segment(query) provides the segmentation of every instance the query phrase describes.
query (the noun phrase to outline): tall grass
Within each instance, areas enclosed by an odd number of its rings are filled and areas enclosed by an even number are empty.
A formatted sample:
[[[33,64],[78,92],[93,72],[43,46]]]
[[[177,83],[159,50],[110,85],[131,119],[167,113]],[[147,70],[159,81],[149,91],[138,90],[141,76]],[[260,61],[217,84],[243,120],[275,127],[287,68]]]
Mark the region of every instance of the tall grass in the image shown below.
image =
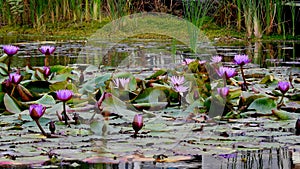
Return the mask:
[[[195,26],[199,28],[201,28],[203,25],[205,18],[207,15],[212,6],[212,1],[194,1],[184,0],[183,3],[184,15],[185,19],[186,19],[192,23]],[[188,30],[190,38],[190,45],[193,51],[196,52],[197,48],[197,46],[196,46],[199,33],[198,30],[197,30],[193,28],[188,24]]]

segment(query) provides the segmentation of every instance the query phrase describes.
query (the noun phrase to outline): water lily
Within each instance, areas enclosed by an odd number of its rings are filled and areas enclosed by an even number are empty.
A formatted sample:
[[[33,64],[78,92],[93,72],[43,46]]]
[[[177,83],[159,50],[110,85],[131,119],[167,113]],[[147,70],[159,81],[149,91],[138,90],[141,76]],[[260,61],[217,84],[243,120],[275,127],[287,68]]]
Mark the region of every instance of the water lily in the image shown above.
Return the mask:
[[[184,76],[172,76],[171,79],[172,84],[175,86],[179,86],[183,84],[185,79]]]
[[[239,54],[237,55],[235,55],[234,58],[234,63],[240,66],[241,70],[242,77],[244,82],[241,86],[241,87],[243,91],[248,90],[247,84],[244,73],[243,68],[244,65],[251,62],[251,61],[248,56],[249,55]]]
[[[183,93],[187,91],[188,89],[189,88],[181,85],[177,86],[174,86],[175,91],[181,93]]]
[[[10,71],[10,65],[12,61],[12,56],[16,54],[18,52],[19,48],[19,47],[11,45],[3,45],[4,54],[5,52],[8,56],[9,57],[8,60],[7,65],[9,73]]]
[[[184,59],[184,60],[182,64],[185,65],[186,65],[190,64],[190,63],[195,61],[195,59],[191,59],[188,58]]]
[[[14,55],[18,52],[19,48],[19,47],[11,45],[3,45],[3,47],[4,53],[5,53],[9,56],[13,56]]]
[[[234,63],[238,65],[242,66],[251,62],[251,61],[248,56],[249,55],[241,54],[237,54],[239,55],[235,55],[234,58]]]
[[[237,75],[236,70],[235,68],[232,68],[220,66],[218,70],[217,71],[217,72],[220,77],[224,77],[224,75],[226,79],[229,79]]]
[[[63,101],[63,112],[65,123],[66,126],[68,124],[67,120],[68,122],[68,117],[66,113],[66,101],[70,100],[72,98],[73,94],[74,93],[70,90],[65,89],[61,90],[58,90],[56,93],[57,99]]]
[[[278,87],[282,94],[281,100],[279,102],[277,107],[280,108],[283,103],[284,94],[288,91],[290,87],[290,83],[287,81],[279,81],[278,83]]]
[[[220,96],[224,97],[224,98],[228,96],[229,92],[229,88],[227,87],[223,87],[221,88],[217,88],[217,91]]]
[[[51,74],[50,67],[48,66],[44,66],[43,69],[43,73],[45,77],[47,77]]]
[[[33,120],[37,120],[41,117],[42,117],[45,112],[46,109],[47,108],[40,104],[32,104],[34,105],[30,105],[29,109],[30,115]]]
[[[132,126],[134,130],[135,131],[134,136],[136,136],[139,130],[142,129],[143,125],[143,118],[142,114],[136,114],[134,117],[132,124]]]
[[[117,88],[121,88],[126,89],[130,81],[130,78],[115,78],[117,79],[113,79],[113,82]]]
[[[278,82],[278,86],[279,90],[283,93],[281,94],[284,94],[288,91],[290,87],[290,83],[287,81],[280,81]]]
[[[9,81],[14,84],[19,84],[21,82],[22,78],[22,76],[20,74],[16,73],[10,73],[9,76]]]
[[[30,117],[35,121],[42,133],[42,134],[46,136],[46,134],[42,127],[41,126],[38,120],[41,118],[39,117],[42,117],[45,112],[46,109],[47,108],[40,104],[33,104],[31,105],[30,105],[29,109]]]
[[[56,48],[54,46],[50,46],[46,45],[45,46],[41,46],[39,49],[40,52],[45,55],[50,55],[54,52]]]
[[[212,56],[211,61],[213,63],[218,63],[222,61],[222,57],[220,56]]]
[[[73,95],[73,92],[72,91],[67,89],[62,89],[64,90],[58,90],[56,93],[57,99],[62,101],[65,102],[71,99]]]

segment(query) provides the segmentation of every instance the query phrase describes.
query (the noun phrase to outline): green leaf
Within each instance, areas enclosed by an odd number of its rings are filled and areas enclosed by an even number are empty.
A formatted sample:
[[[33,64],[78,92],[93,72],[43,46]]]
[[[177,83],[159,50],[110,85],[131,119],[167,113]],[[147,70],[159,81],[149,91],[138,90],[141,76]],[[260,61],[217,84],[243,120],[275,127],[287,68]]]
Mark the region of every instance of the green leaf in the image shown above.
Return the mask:
[[[12,98],[6,93],[4,96],[4,104],[6,108],[6,110],[10,112],[15,114],[16,113],[20,113],[21,111],[20,109]]]
[[[47,94],[45,95],[41,98],[33,102],[34,103],[46,105],[55,105],[56,103],[54,98],[50,95]]]
[[[95,78],[95,83],[97,88],[105,86],[105,82],[111,78],[111,73],[106,73],[108,74],[105,74],[101,76]]]
[[[260,98],[253,101],[248,108],[249,109],[254,109],[259,112],[265,114],[270,114],[272,109],[276,109],[276,104],[274,100],[270,98],[266,97],[262,98]]]
[[[272,113],[280,120],[291,120],[292,118],[291,113],[288,112],[283,110],[272,110]]]
[[[150,76],[144,79],[148,80],[153,79],[157,79],[157,77],[164,75],[167,73],[167,70],[163,69],[161,69],[155,72],[155,73]]]

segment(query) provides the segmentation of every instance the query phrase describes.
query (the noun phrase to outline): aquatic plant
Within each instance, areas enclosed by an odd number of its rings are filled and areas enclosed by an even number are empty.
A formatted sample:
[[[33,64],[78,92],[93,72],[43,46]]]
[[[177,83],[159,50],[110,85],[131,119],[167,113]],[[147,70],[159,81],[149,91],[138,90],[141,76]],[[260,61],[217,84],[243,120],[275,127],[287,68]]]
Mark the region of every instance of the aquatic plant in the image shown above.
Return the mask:
[[[278,108],[279,107],[283,104],[283,100],[285,93],[289,90],[290,86],[290,82],[286,81],[279,81],[278,84],[278,89],[281,91],[282,95],[281,99],[278,104]]]
[[[43,73],[46,79],[47,77],[48,79],[48,77],[51,73],[51,71],[49,66],[44,66],[43,69]]]
[[[45,113],[46,107],[42,106],[44,105],[38,104],[32,104],[31,106],[30,104],[29,110],[30,116],[36,123],[40,130],[41,130],[42,134],[46,136],[46,132],[44,130],[41,126],[39,122],[39,120],[43,115]]]
[[[211,63],[218,63],[222,61],[222,57],[220,56],[212,56],[211,61]]]
[[[11,45],[3,45],[3,49],[4,53],[6,53],[8,56],[8,63],[7,61],[8,72],[12,71],[11,70],[10,66],[11,64],[13,55],[14,55],[18,52],[19,48],[19,47]]]
[[[227,87],[223,87],[221,88],[217,88],[217,90],[218,94],[224,98],[226,98],[228,96],[229,92],[229,88]]]
[[[130,78],[117,78],[112,80],[116,87],[120,89],[122,88],[123,89],[128,89],[128,83],[130,82]]]
[[[46,45],[45,46],[41,46],[38,50],[43,54],[45,55],[44,64],[44,66],[49,66],[49,56],[54,53],[54,52],[56,48],[57,47]]]
[[[175,86],[179,86],[183,84],[185,79],[184,80],[184,76],[172,76],[170,80],[171,80],[172,84]]]
[[[142,129],[143,125],[143,115],[141,114],[136,114],[134,117],[132,124],[132,128],[133,128],[135,132],[134,131],[134,136],[136,137],[138,133],[138,131]]]
[[[72,98],[73,94],[74,93],[70,90],[64,89],[62,90],[58,90],[56,93],[56,95],[57,99],[63,102],[63,113],[62,113],[64,118],[65,124],[66,126],[68,123],[68,117],[66,113],[66,102]]]
[[[248,55],[241,54],[241,55],[239,54],[237,55],[235,55],[234,58],[234,63],[240,66],[242,76],[244,83],[242,85],[242,90],[248,90],[247,84],[244,73],[243,68],[244,65],[250,63],[251,61],[248,56]]]

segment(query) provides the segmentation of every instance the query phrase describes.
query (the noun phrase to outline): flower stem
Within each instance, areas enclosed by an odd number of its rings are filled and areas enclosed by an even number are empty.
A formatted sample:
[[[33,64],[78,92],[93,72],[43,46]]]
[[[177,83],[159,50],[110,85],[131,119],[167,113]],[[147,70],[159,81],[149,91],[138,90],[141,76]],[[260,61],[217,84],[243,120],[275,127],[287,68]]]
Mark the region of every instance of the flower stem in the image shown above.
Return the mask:
[[[12,72],[11,71],[11,67],[10,67],[12,60],[12,56],[10,55],[8,55],[8,61],[7,65],[8,69],[8,73]]]
[[[277,107],[281,107],[282,103],[283,103],[284,95],[283,93],[282,96],[279,102]]]
[[[35,120],[36,123],[39,128],[44,136],[47,136],[46,132],[44,131],[40,124],[38,120]]]
[[[248,89],[245,77],[242,65],[241,68],[241,72],[244,83],[244,87],[245,87],[247,91]]]
[[[13,88],[11,92],[11,96],[13,96],[16,86],[17,85],[13,84]]]
[[[65,125],[69,124],[68,123],[68,118],[66,112],[66,104],[67,103],[63,102],[63,114],[65,122]]]

